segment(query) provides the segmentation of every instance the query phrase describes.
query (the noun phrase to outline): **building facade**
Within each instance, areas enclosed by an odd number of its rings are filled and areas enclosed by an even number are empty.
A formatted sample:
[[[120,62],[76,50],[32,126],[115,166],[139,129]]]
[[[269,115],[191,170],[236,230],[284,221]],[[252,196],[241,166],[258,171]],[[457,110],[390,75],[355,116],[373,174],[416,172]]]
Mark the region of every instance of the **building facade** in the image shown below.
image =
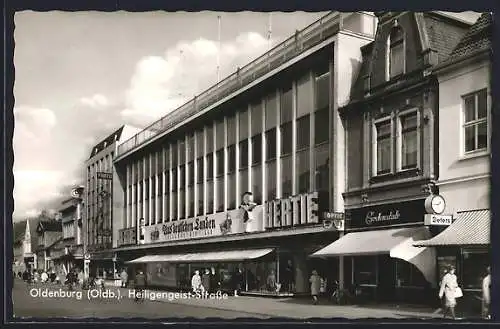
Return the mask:
[[[74,198],[63,200],[60,210],[59,208],[60,219],[59,217],[62,227],[62,235],[61,248],[55,252],[53,252],[51,256],[54,261],[58,260],[59,264],[64,264],[65,268],[70,269],[75,268],[82,270],[84,266],[83,259],[83,236],[82,231],[83,223],[80,212],[79,201]]]
[[[223,286],[229,287],[240,270],[245,279],[244,290],[255,293],[306,293],[309,288],[308,279],[312,268],[318,268],[324,276],[336,276],[338,269],[320,260],[309,260],[308,255],[338,237],[337,229],[324,229],[323,212],[342,212],[344,184],[344,129],[337,110],[349,101],[352,81],[361,60],[360,47],[373,40],[376,23],[374,16],[366,13],[344,13],[332,12],[226,79],[179,109],[174,111],[119,147],[115,165],[125,196],[124,216],[114,216],[114,225],[121,227],[117,250],[118,257],[145,267],[152,284],[178,287],[189,284],[193,270],[214,267]]]
[[[90,274],[94,276],[112,275],[114,263],[112,250],[113,246],[113,236],[117,234],[112,221],[113,216],[121,217],[123,209],[123,194],[119,185],[113,183],[119,181],[113,166],[113,160],[116,154],[116,149],[119,142],[128,139],[139,130],[126,124],[115,131],[93,147],[89,158],[85,163],[85,181],[83,201],[83,219],[82,223],[84,244],[83,253],[88,253]]]
[[[475,296],[480,293],[482,279],[486,274],[486,267],[490,265],[492,260],[491,255],[490,229],[491,217],[490,207],[491,151],[491,116],[492,100],[491,96],[492,34],[492,14],[483,14],[468,31],[446,61],[434,69],[439,81],[439,116],[443,119],[439,120],[439,148],[440,158],[438,187],[446,203],[444,214],[453,216],[454,222],[440,234],[429,240],[418,243],[420,246],[437,248],[439,273],[443,273],[443,267],[452,263],[457,269],[457,275],[464,292],[464,300],[460,304],[479,313],[479,304]],[[460,138],[448,138],[456,135]]]
[[[339,257],[343,263],[345,286],[358,288],[364,299],[377,301],[436,302],[433,298],[437,284],[436,261],[435,250],[431,248],[417,248],[412,245],[415,240],[426,239],[439,232],[439,229],[425,227],[426,201],[430,195],[437,194],[438,167],[441,156],[438,149],[439,107],[439,85],[431,69],[446,59],[470,25],[430,12],[423,13],[407,12],[378,12],[379,21],[375,40],[362,48],[363,62],[353,89],[351,103],[340,109],[346,129],[346,189],[343,194],[345,205],[347,234],[313,256]]]
[[[51,252],[54,252],[58,257],[58,253],[61,248],[62,236],[62,223],[54,219],[47,218],[39,221],[36,229],[38,240],[36,251],[36,258],[37,262],[36,269],[47,271],[54,268],[56,264],[52,258]],[[59,271],[65,269],[58,268]]]

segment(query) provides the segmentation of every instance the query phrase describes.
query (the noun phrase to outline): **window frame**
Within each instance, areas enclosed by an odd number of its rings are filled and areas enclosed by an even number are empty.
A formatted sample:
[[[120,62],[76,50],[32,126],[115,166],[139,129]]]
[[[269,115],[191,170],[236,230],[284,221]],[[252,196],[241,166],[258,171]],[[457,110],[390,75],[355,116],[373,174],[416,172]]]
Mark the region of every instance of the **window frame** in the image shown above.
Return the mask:
[[[402,111],[397,114],[395,118],[397,121],[396,155],[396,170],[399,172],[410,170],[421,167],[421,115],[419,109],[415,107],[413,107]],[[416,114],[417,118],[416,133],[417,131],[417,161],[414,167],[403,167],[403,135],[402,118],[413,115]],[[392,127],[391,130],[392,133]]]
[[[387,38],[386,43],[386,70],[385,68],[386,81],[390,81],[390,80],[398,78],[406,73],[406,35],[405,31],[396,21],[394,26],[391,29]],[[402,57],[403,55],[402,64],[402,68],[401,72],[393,75],[391,71],[392,65],[391,56],[393,48],[400,44],[402,45]],[[397,30],[401,31],[402,36],[401,40],[393,41],[392,38],[392,33]]]
[[[474,157],[489,154],[491,147],[491,125],[490,94],[490,89],[485,87],[463,95],[461,95],[461,117],[460,140],[461,138],[460,147],[460,153],[462,157]],[[473,126],[477,126],[485,122],[486,122],[487,130],[487,141],[486,148],[482,148],[480,149],[476,148],[470,151],[466,151],[465,128]],[[466,98],[470,97],[474,95],[475,113],[474,120],[466,122],[466,109],[465,102]],[[478,114],[479,94],[484,91],[486,94],[486,117],[479,119],[477,119]],[[475,145],[477,148],[478,140],[477,127],[475,130]]]
[[[394,172],[394,147],[393,143],[394,125],[392,115],[389,115],[373,120],[372,125],[372,141],[373,139],[372,148],[372,175],[373,177],[386,175]],[[380,172],[379,174],[378,167],[378,137],[377,126],[384,122],[389,122],[391,127],[390,137],[389,137],[391,148],[390,155],[391,159],[390,162],[391,164],[388,172]]]

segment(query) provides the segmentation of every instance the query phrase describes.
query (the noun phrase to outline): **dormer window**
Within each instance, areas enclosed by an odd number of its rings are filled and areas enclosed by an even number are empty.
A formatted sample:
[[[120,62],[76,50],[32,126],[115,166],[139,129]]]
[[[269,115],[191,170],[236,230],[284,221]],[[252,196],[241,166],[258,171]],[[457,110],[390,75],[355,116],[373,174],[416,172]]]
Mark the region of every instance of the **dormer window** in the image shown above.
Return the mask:
[[[389,37],[387,41],[386,68],[386,80],[388,81],[397,76],[404,74],[405,68],[405,53],[404,32],[401,27],[396,25],[392,29]]]

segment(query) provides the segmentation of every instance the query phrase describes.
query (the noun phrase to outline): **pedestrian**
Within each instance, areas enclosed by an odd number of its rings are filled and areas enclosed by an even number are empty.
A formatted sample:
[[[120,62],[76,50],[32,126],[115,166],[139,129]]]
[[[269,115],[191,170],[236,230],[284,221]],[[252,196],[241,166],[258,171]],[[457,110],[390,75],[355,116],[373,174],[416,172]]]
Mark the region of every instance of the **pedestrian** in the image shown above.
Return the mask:
[[[314,305],[318,304],[318,296],[320,291],[321,285],[321,278],[318,274],[316,270],[313,270],[310,278],[309,281],[311,285],[311,295],[313,299],[313,303]]]
[[[242,269],[238,267],[233,276],[233,283],[234,291],[234,295],[236,298],[239,294],[242,288],[243,278],[243,274]]]
[[[272,292],[276,291],[276,278],[275,271],[273,270],[271,270],[267,278],[266,282],[267,290]]]
[[[198,293],[201,287],[201,278],[199,272],[199,270],[196,270],[191,280],[191,285],[193,292]]]
[[[490,311],[491,295],[491,269],[489,265],[486,270],[487,270],[487,273],[482,282],[482,317],[485,319],[491,319]]]
[[[48,275],[46,271],[43,271],[41,275],[41,282],[43,283],[47,283],[48,279]]]
[[[457,278],[455,271],[455,267],[451,265],[447,267],[447,272],[441,281],[441,285],[439,293],[439,298],[442,299],[444,295],[444,307],[443,316],[445,319],[449,310],[453,319],[456,319],[455,308],[457,303],[456,298],[462,295],[458,293],[462,291],[461,290],[458,285]]]
[[[146,277],[141,269],[136,275],[134,282],[135,296],[135,301],[143,300],[144,296],[144,290],[146,287],[147,282],[146,281]]]
[[[125,268],[124,268],[121,273],[120,275],[121,281],[121,287],[126,288],[128,284],[128,274]]]
[[[211,268],[210,279],[210,286],[211,292],[217,292],[219,289],[219,284],[220,284],[217,276],[216,271],[214,267]]]
[[[210,269],[209,271],[208,267],[202,275],[202,290],[204,291],[211,292],[211,280]]]
[[[284,278],[285,288],[287,292],[293,292],[294,288],[294,271],[293,267],[292,260],[288,260],[287,265],[284,272]]]

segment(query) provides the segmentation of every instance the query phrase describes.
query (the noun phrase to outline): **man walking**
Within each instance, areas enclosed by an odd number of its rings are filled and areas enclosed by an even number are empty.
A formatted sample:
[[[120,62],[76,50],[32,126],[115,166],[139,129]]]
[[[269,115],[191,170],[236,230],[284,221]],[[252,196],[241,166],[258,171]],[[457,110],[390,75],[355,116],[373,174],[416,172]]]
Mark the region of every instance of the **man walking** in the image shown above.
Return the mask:
[[[136,275],[134,283],[135,295],[135,301],[143,300],[144,298],[144,290],[146,286],[146,278],[142,270],[139,270],[139,271]]]

